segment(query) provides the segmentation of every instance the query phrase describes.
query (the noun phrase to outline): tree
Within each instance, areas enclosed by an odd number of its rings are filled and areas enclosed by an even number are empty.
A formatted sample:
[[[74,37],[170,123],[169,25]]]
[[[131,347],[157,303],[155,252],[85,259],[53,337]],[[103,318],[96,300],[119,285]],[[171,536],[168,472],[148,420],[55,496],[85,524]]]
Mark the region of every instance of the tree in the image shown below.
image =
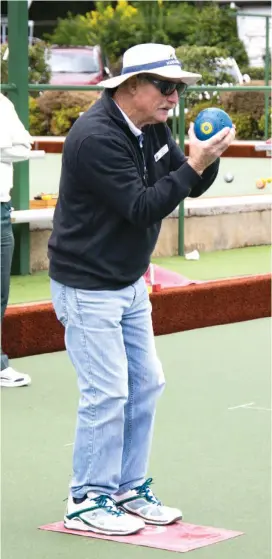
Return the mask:
[[[165,20],[166,31],[168,35],[170,43],[177,47],[183,44],[224,48],[229,56],[234,57],[239,65],[244,65],[248,64],[248,57],[243,43],[238,37],[236,18],[233,15],[233,11],[229,7],[219,6],[214,2],[210,3],[206,2],[202,4],[197,3],[194,7],[193,3],[179,2],[176,6],[172,5],[169,8]]]
[[[196,46],[204,46],[226,48],[228,56],[233,56],[239,64],[247,65],[248,61],[244,46],[238,37],[235,17],[233,17],[233,11],[225,7],[220,7],[215,3],[204,2],[200,4],[191,2],[169,2],[161,0],[138,0],[130,3],[125,0],[119,0],[115,2],[107,2],[99,1],[95,3],[96,9],[83,15],[73,16],[69,13],[67,18],[58,20],[58,24],[51,38],[51,42],[61,45],[89,45],[100,44],[112,65],[116,62],[126,49],[138,43],[153,42],[158,42],[171,44],[175,47],[185,44]]]
[[[91,45],[95,44],[95,39],[92,32],[90,28],[89,21],[87,17],[83,15],[79,15],[73,16],[69,11],[66,18],[58,18],[57,25],[52,34],[45,34],[45,38],[52,44],[60,45],[79,46]]]
[[[147,0],[139,0],[134,2],[133,1],[133,6],[137,9],[139,25],[141,30],[141,41],[139,42],[146,43],[152,42],[159,43],[168,43],[168,36],[167,31],[165,28],[165,21],[166,9],[165,2],[162,0],[153,1]]]
[[[72,16],[70,13],[67,18],[58,20],[58,24],[50,39],[52,43],[60,45],[92,45],[99,44],[112,63],[114,63],[123,53],[129,47],[141,41],[141,20],[138,16],[138,10],[133,6],[124,0],[119,0],[113,9],[111,2],[96,2],[96,9],[83,15]]]
[[[28,47],[29,60],[29,75],[28,82],[36,84],[39,83],[48,83],[50,79],[50,68],[48,64],[47,57],[47,46],[43,41],[39,41]],[[3,61],[3,55],[8,45],[1,45],[1,83],[8,83],[8,61]]]
[[[214,85],[225,82],[231,82],[232,78],[226,73],[218,68],[218,64],[217,59],[221,57],[226,57],[226,50],[219,47],[195,46],[184,45],[177,48],[176,51],[177,56],[186,70],[192,72],[202,74],[202,79],[198,84]]]

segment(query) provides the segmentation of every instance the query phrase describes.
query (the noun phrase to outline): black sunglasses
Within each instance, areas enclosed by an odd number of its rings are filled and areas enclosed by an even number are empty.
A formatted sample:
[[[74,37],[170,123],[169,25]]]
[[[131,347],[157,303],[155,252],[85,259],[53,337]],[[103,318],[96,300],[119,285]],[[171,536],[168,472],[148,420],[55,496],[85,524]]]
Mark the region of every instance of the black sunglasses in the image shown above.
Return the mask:
[[[163,80],[156,79],[151,76],[147,74],[141,75],[141,79],[142,78],[147,81],[153,85],[159,90],[161,94],[165,96],[170,96],[176,90],[179,96],[185,93],[187,89],[188,85],[182,82],[174,82]]]

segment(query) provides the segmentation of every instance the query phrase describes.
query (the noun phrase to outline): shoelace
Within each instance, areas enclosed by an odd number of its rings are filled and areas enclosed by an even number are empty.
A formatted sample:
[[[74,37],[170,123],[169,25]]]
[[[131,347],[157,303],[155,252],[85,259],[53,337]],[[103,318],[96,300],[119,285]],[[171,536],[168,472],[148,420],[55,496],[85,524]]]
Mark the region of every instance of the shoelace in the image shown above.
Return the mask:
[[[159,501],[150,488],[150,486],[153,482],[153,478],[148,478],[142,485],[136,488],[135,489],[137,493],[139,496],[143,496],[147,501],[153,504],[160,505],[162,505],[161,501]]]
[[[124,512],[116,507],[114,500],[109,497],[105,495],[101,495],[92,500],[97,504],[97,507],[105,509],[105,510],[111,514],[119,517],[120,516],[124,514]]]

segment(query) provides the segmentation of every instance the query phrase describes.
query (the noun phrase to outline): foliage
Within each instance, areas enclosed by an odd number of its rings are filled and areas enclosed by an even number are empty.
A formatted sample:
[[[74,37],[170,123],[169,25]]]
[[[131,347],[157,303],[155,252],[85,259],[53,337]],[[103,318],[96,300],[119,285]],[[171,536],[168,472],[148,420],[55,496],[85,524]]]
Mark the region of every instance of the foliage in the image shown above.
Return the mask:
[[[185,45],[177,48],[176,51],[177,56],[182,63],[184,69],[191,72],[200,73],[202,76],[202,80],[198,82],[199,84],[214,85],[227,81],[231,81],[231,78],[224,72],[218,69],[218,65],[216,59],[222,57],[226,57],[227,54],[225,49],[217,47],[203,46],[191,46]]]
[[[29,47],[28,54],[29,52],[29,72],[28,83],[48,83],[50,80],[50,69],[48,64],[47,55],[47,47],[46,43],[41,41],[37,41],[36,43]],[[3,61],[3,55],[8,45],[1,45],[1,83],[8,83],[8,61]]]
[[[30,133],[33,135],[66,135],[74,122],[82,112],[86,111],[100,96],[100,92],[91,91],[89,92],[47,91],[40,95],[37,99],[29,98],[29,113]]]
[[[47,43],[40,41],[28,47],[29,48],[29,83],[49,83],[51,75],[50,68],[48,61],[48,54]]]
[[[129,47],[140,42],[140,21],[137,8],[131,5],[126,0],[119,0],[116,4],[115,10],[112,6],[110,2],[96,2],[96,11],[87,12],[85,16],[78,15],[73,17],[70,13],[66,19],[59,19],[57,27],[51,36],[50,41],[55,44],[62,45],[92,45],[99,44],[111,62],[115,62],[118,57]]]
[[[66,18],[58,18],[57,25],[52,34],[45,34],[45,38],[52,44],[60,45],[79,46],[95,45],[95,40],[90,27],[88,18],[85,16],[79,14],[74,17],[69,11]]]
[[[30,134],[34,136],[47,135],[49,131],[49,123],[48,119],[45,114],[41,112],[36,98],[29,96],[29,126]]]
[[[263,114],[258,121],[258,130],[261,137],[264,137],[265,127],[265,115]],[[268,137],[272,138],[272,109],[270,108],[269,118],[268,123]]]
[[[59,136],[66,135],[74,123],[80,115],[82,111],[82,107],[75,105],[76,106],[65,108],[60,109],[52,112],[52,117],[50,123],[50,132],[55,136]]]
[[[236,138],[238,139],[249,140],[254,138],[257,139],[258,137],[258,123],[256,119],[250,114],[244,113],[234,113],[229,115],[231,116],[233,122],[236,127]]]
[[[96,39],[96,43],[101,45],[102,49],[104,50],[110,61],[114,61],[127,50],[131,46],[140,42],[140,25],[137,8],[131,5],[126,0],[119,0],[116,4],[115,10],[111,5],[105,6],[105,2],[96,2],[97,11],[93,11],[86,15],[90,22],[91,28]]]
[[[139,42],[142,43],[154,42],[168,44],[169,39],[166,27],[166,8],[165,4],[162,0],[154,1],[139,0],[132,3],[137,10],[137,15],[140,38]]]
[[[82,112],[86,111],[96,100],[100,96],[100,92],[71,92],[49,91],[42,94],[36,100],[30,97],[29,102],[30,120],[30,133],[33,135],[66,135],[75,121]],[[263,112],[259,116],[259,101],[256,97],[251,100],[251,109],[244,110],[242,101],[230,104],[224,93],[217,97],[213,97],[208,100],[202,100],[196,103],[186,97],[186,103],[187,109],[185,117],[186,132],[188,129],[189,123],[194,121],[198,113],[205,108],[217,106],[228,112],[236,126],[237,138],[241,140],[260,139],[264,138],[264,124],[265,122]],[[271,121],[272,111],[270,111],[269,132],[271,136]],[[171,118],[167,123],[171,126]],[[248,94],[248,92],[244,96],[245,100]]]
[[[89,45],[100,44],[112,64],[116,62],[126,49],[138,43],[151,42],[158,42],[171,44],[175,47],[182,45],[216,47],[226,50],[227,56],[233,56],[239,64],[248,64],[248,59],[243,43],[238,39],[236,19],[233,15],[233,11],[226,7],[219,6],[214,2],[197,3],[189,2],[171,2],[139,0],[130,3],[124,0],[118,0],[117,2],[97,1],[95,10],[82,15],[73,16],[69,13],[67,18],[58,20],[58,24],[50,39],[52,43],[63,45]]]
[[[263,81],[265,78],[265,68],[263,67],[258,67],[242,66],[241,69],[242,74],[248,74],[250,77],[252,81],[257,80]],[[269,78],[271,81],[271,64],[269,67]]]
[[[39,108],[43,114],[50,118],[52,117],[53,112],[63,109],[71,108],[77,106],[81,107],[81,111],[87,110],[95,101],[100,95],[100,91],[57,91],[46,91],[40,96],[38,100],[38,104]]]
[[[188,40],[194,31],[195,25],[196,8],[192,3],[184,2],[177,2],[171,6],[166,8],[165,23],[165,30],[168,36],[169,43],[176,47],[185,44],[193,44]],[[207,42],[207,46],[211,43]]]
[[[235,91],[233,92],[224,92],[220,93],[221,100],[224,105],[226,111],[232,113],[240,113],[251,114],[254,119],[258,120],[264,113],[264,93],[260,91],[252,92]]]
[[[245,48],[242,42],[238,37],[236,18],[234,17],[233,10],[226,6],[220,6],[213,2],[200,3],[195,6],[190,3],[184,2],[178,2],[176,6],[170,6],[167,13],[165,20],[166,29],[170,43],[176,46],[184,44],[200,46],[208,45],[212,47],[216,46],[227,50],[228,56],[234,57],[239,65],[244,64],[248,64],[248,59]]]

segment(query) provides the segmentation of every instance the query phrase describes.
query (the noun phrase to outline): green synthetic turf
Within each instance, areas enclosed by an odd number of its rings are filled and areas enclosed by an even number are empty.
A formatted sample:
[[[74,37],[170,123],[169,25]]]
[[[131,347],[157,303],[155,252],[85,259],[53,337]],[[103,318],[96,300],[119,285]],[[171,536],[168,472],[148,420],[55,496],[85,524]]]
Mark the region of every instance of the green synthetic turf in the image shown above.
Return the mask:
[[[179,273],[193,279],[203,280],[224,278],[234,276],[253,275],[267,273],[271,272],[271,247],[267,246],[249,247],[224,251],[208,252],[201,253],[199,261],[190,261],[178,256],[163,258],[157,258],[152,261],[157,264],[171,270]]]
[[[202,198],[211,197],[230,197],[249,195],[255,195],[262,196],[272,193],[272,185],[268,184],[264,190],[256,190],[256,180],[262,177],[271,177],[271,160],[269,157],[261,158],[243,158],[223,157],[220,161],[220,166],[218,175],[212,186],[202,195]],[[45,158],[30,160],[30,196],[31,200],[35,195],[42,193],[58,193],[61,170],[61,166],[62,154],[46,154]],[[234,178],[232,183],[225,183],[224,177],[226,173],[231,173]]]
[[[271,354],[271,324],[269,319],[258,320],[185,332],[156,338],[156,343],[167,381],[166,388],[158,407],[149,473],[155,480],[154,490],[165,503],[183,508],[184,521],[245,532],[243,536],[188,553],[188,559],[270,559],[271,508],[270,504],[271,412],[241,408],[232,411],[227,408],[255,401],[257,407],[271,409],[270,386]],[[3,559],[117,559],[173,559],[179,556],[174,553],[74,536],[39,531],[38,526],[62,519],[70,479],[72,450],[78,394],[75,373],[65,352],[12,360],[11,365],[31,375],[33,384],[28,388],[2,389],[2,527],[1,542]]]
[[[152,260],[157,264],[181,274],[191,279],[203,280],[245,275],[268,273],[271,271],[271,247],[267,246],[252,247],[207,253],[200,253],[200,261],[188,261],[182,257],[177,257],[157,258]],[[19,303],[43,300],[47,300],[51,298],[48,274],[46,271],[27,276],[13,276],[11,279],[11,284],[9,304]]]

